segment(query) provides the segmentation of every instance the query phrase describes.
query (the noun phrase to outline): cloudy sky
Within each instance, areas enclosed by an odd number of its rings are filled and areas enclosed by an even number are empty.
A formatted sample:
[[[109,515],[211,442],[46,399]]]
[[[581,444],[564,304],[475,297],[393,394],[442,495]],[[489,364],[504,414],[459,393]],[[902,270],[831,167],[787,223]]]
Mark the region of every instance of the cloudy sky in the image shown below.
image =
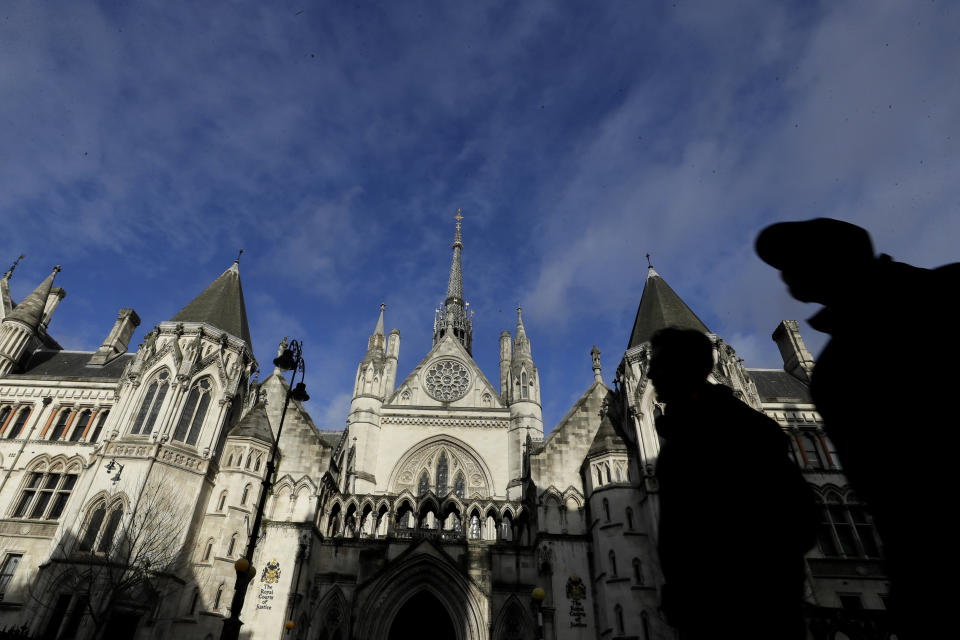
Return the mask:
[[[11,284],[18,300],[59,262],[65,297],[50,330],[69,349],[96,349],[122,307],[134,307],[144,321],[134,342],[156,323],[171,317],[244,251],[241,270],[256,355],[266,368],[284,334],[304,340],[312,413],[321,428],[343,427],[357,364],[382,301],[387,304],[387,325],[401,330],[400,377],[429,350],[433,310],[444,298],[455,210],[464,208],[464,286],[475,314],[474,356],[491,381],[497,379],[498,334],[515,328],[515,307],[521,303],[542,380],[545,426],[550,430],[591,382],[589,348],[599,345],[608,381],[624,351],[645,280],[647,251],[658,271],[712,329],[732,344],[751,367],[781,366],[770,333],[781,318],[805,319],[816,310],[790,300],[777,276],[751,252],[756,232],[769,222],[831,215],[867,226],[879,250],[924,267],[955,261],[960,230],[960,5],[943,1],[797,2],[385,2],[5,2],[0,13],[0,260],[26,254]],[[824,339],[805,326],[809,346],[816,353]]]

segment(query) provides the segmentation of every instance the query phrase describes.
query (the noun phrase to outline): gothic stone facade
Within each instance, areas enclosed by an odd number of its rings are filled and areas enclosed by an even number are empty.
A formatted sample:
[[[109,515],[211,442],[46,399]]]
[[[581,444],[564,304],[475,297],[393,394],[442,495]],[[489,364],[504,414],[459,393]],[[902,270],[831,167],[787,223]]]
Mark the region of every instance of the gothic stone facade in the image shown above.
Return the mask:
[[[795,443],[794,457],[825,503],[820,545],[808,557],[808,598],[816,638],[853,618],[833,615],[844,608],[881,609],[886,587],[870,522],[848,489],[806,388],[812,360],[793,321],[781,323],[774,336],[784,356],[785,370],[747,370],[726,342],[710,332],[652,268],[612,389],[603,382],[598,351],[592,353],[592,380],[584,364],[586,390],[562,420],[543,436],[540,378],[519,310],[515,332],[500,335],[500,374],[492,382],[473,361],[472,320],[462,293],[461,242],[458,227],[446,301],[433,320],[433,347],[406,376],[398,379],[399,331],[384,332],[384,308],[357,369],[352,402],[343,431],[320,431],[301,404],[291,399],[279,443],[280,458],[242,615],[244,638],[373,639],[422,635],[470,640],[535,638],[539,627],[546,639],[676,638],[657,610],[662,582],[656,555],[658,500],[655,466],[659,444],[653,423],[658,407],[646,376],[651,332],[665,325],[692,326],[708,333],[716,346],[714,382],[731,386],[742,400],[780,421]],[[101,347],[95,352],[65,352],[46,330],[64,291],[52,285],[56,271],[18,305],[9,298],[9,271],[0,283],[0,627],[18,627],[43,638],[217,638],[228,613],[236,575],[233,563],[242,555],[289,385],[278,370],[257,381],[238,270],[236,263],[171,319],[156,325],[133,354],[126,348],[140,318],[124,309]],[[539,607],[530,597],[537,586],[545,592]]]

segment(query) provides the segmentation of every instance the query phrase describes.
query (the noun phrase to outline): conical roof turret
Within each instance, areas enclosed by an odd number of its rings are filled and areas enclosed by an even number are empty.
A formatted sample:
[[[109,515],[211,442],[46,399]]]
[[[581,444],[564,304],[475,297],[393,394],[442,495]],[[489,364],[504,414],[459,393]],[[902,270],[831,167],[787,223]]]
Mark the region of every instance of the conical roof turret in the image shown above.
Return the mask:
[[[47,277],[20,303],[13,310],[7,318],[20,321],[35,330],[38,328],[43,317],[47,301],[51,291],[56,274],[62,269],[57,265]]]
[[[667,327],[674,327],[711,333],[706,326],[654,269],[651,264],[648,269],[648,273],[630,338],[628,348],[632,348],[649,341],[656,332]]]
[[[224,272],[171,319],[175,322],[200,322],[209,324],[245,341],[248,345],[252,345],[239,272],[239,259]]]
[[[517,327],[514,340],[514,347],[512,357],[514,361],[525,360],[532,361],[532,356],[530,342],[526,334],[522,316],[522,307],[517,306]]]
[[[609,414],[604,416],[588,452],[588,457],[613,452],[627,452],[628,448],[622,437],[618,434],[610,418]]]
[[[266,411],[266,404],[261,400],[249,411],[242,418],[231,430],[228,435],[230,437],[247,437],[257,439],[267,443],[273,443],[273,434]]]

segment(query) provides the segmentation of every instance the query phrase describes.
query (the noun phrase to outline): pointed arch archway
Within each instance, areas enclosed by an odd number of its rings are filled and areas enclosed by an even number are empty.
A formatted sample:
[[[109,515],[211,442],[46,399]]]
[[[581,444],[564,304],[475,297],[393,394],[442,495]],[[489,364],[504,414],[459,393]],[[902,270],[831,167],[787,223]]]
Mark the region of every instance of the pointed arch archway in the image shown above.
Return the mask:
[[[438,629],[445,629],[448,618],[453,632],[452,640],[486,640],[489,634],[489,620],[487,599],[480,587],[442,551],[428,542],[422,542],[404,559],[395,563],[358,590],[353,611],[378,611],[376,616],[355,616],[354,627],[356,640],[381,640],[394,637],[390,634],[395,621],[402,621],[413,612],[420,611],[429,603],[440,608],[430,618],[422,619],[417,628],[420,636],[435,637],[432,630],[425,627],[432,618],[437,620]]]

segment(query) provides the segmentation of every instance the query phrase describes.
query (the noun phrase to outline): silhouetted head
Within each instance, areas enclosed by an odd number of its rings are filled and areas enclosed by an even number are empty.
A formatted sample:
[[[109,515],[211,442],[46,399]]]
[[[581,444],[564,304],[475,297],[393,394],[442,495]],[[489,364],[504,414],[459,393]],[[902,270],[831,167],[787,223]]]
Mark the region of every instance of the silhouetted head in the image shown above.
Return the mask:
[[[648,377],[653,382],[658,399],[663,402],[669,402],[695,391],[703,386],[713,367],[713,349],[709,338],[700,331],[670,327],[660,330],[651,339],[652,354]]]
[[[829,304],[846,295],[874,260],[874,250],[869,235],[865,229],[851,223],[828,218],[818,218],[807,221],[777,223],[764,228],[756,239],[755,248],[760,258],[782,272],[782,277],[793,297],[801,301]]]

